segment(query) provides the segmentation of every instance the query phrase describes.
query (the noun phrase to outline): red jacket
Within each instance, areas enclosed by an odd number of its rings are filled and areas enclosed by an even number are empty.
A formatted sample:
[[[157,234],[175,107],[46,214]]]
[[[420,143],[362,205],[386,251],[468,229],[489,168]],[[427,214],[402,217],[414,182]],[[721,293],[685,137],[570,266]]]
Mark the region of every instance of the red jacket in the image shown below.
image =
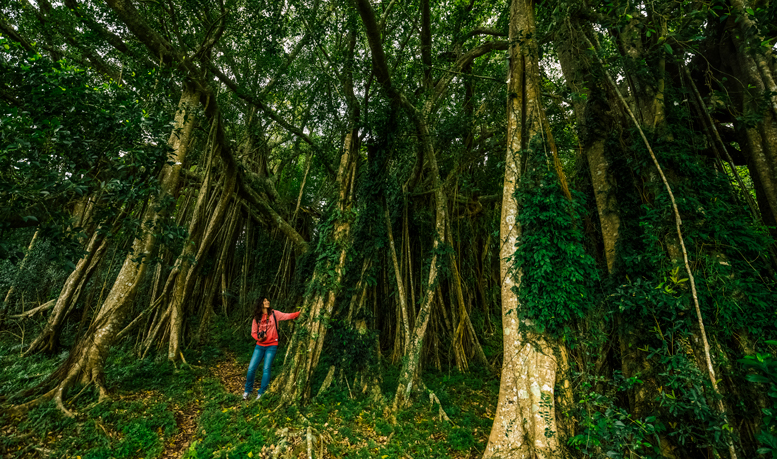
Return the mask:
[[[267,316],[267,314],[263,314],[258,324],[255,317],[252,322],[252,337],[256,340],[256,344],[262,346],[271,346],[278,345],[278,336],[276,320],[280,321],[296,319],[301,312],[285,313],[278,311],[274,311]],[[266,331],[266,336],[264,340],[260,341],[258,337],[258,332],[260,331]]]

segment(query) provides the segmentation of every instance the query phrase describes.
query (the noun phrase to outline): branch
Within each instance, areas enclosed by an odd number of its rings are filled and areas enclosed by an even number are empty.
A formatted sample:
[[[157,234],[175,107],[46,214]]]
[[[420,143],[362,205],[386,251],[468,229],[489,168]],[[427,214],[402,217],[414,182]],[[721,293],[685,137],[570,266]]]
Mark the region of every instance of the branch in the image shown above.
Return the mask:
[[[380,29],[375,18],[374,12],[368,0],[355,0],[355,4],[364,25],[372,57],[373,69],[379,83],[387,89],[391,87],[391,80],[384,51],[382,45],[380,35]]]
[[[462,75],[472,77],[489,80],[504,84],[503,80],[492,77],[463,72],[458,72],[451,70],[433,66],[432,68],[436,70],[452,73],[459,75]]]
[[[81,13],[82,9],[77,0],[64,0],[64,4],[70,9],[71,13],[81,20],[83,24],[102,37],[107,42],[117,50],[127,56],[135,58],[140,60],[147,65],[153,66],[153,63],[149,60],[147,56],[141,55],[134,51],[116,34],[112,32],[102,25],[90,17]]]
[[[469,32],[463,36],[459,43],[463,43],[470,38],[480,35],[488,35],[498,37],[507,37],[509,34],[496,29],[487,28],[483,27],[478,27]]]
[[[379,29],[381,33],[384,31],[387,20],[391,10],[395,4],[397,0],[391,0],[389,4],[385,10],[381,18],[379,25]]]
[[[161,63],[169,65],[173,63],[190,74],[200,90],[210,92],[207,85],[200,80],[203,72],[189,57],[181,53],[168,41],[146,23],[141,17],[131,0],[107,0],[105,1],[127,27],[149,50],[153,56],[158,56]]]
[[[202,75],[203,71],[187,56],[182,54],[177,50],[165,39],[143,21],[140,17],[131,0],[106,0],[110,7],[118,14],[120,18],[130,30],[134,34],[145,44],[154,55],[158,55],[163,63],[170,64],[177,61],[181,68],[188,71],[193,81],[204,94],[208,96],[204,104],[207,108],[210,102],[212,91]],[[256,106],[275,122],[301,138],[316,150],[320,150],[319,146],[308,136],[303,132],[283,119],[259,99],[240,90],[237,84],[211,62],[203,62],[212,73],[241,99]],[[215,99],[211,102],[215,105]]]
[[[273,209],[271,205],[246,183],[245,174],[239,173],[238,178],[239,192],[240,196],[248,202],[257,206],[265,215],[269,217],[273,224],[287,236],[294,246],[297,253],[300,254],[307,252],[309,248],[308,242],[287,222]]]
[[[0,14],[0,31],[4,32],[13,41],[17,42],[28,51],[32,53],[36,53],[36,51],[32,45],[26,40],[12,27],[7,23],[4,15]]]
[[[47,302],[39,306],[24,312],[20,314],[14,315],[9,316],[9,318],[14,319],[29,317],[41,311],[45,311],[52,308],[56,303],[56,299]]]
[[[447,89],[455,74],[460,74],[465,67],[469,65],[477,58],[496,50],[508,50],[508,42],[503,40],[497,41],[488,41],[460,56],[454,64],[450,68],[447,75],[442,77],[435,86],[433,96],[426,104],[425,113],[430,113],[435,103]]]
[[[296,135],[317,150],[321,150],[318,144],[314,141],[300,129],[284,120],[263,102],[259,99],[241,90],[239,86],[212,63],[208,62],[208,68],[214,75],[240,98],[249,103],[259,108],[271,119],[290,132]]]
[[[70,45],[78,49],[96,70],[118,82],[119,74],[116,69],[107,63],[98,55],[93,52],[92,49],[79,45],[73,36],[72,31],[63,27],[61,24],[52,24],[48,17],[48,13],[53,9],[48,0],[37,0],[40,10],[31,5],[28,0],[24,0],[25,6],[34,12],[44,29],[49,29],[56,28]]]

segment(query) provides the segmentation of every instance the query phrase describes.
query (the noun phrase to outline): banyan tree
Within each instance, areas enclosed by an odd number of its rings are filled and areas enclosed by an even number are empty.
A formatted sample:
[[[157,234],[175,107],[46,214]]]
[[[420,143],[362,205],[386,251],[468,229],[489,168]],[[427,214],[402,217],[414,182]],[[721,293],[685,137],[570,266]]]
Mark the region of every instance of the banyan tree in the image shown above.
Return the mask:
[[[283,310],[302,310],[303,316],[288,334],[283,370],[271,386],[285,404],[305,404],[330,385],[342,383],[395,414],[425,395],[426,369],[482,370],[500,378],[500,393],[485,458],[638,457],[754,457],[775,451],[772,380],[749,368],[775,345],[777,201],[777,3],[768,0],[650,1],[402,1],[246,0],[142,2],[134,0],[26,0],[0,6],[0,295],[0,329],[34,321],[35,336],[24,343],[24,354],[67,352],[67,357],[43,382],[2,402],[18,414],[50,399],[71,416],[65,402],[77,386],[96,385],[101,399],[110,397],[103,367],[114,345],[131,345],[138,358],[183,362],[185,350],[210,339],[215,327],[228,324],[245,335],[255,298],[268,295]],[[390,393],[381,389],[386,368],[400,372]]]

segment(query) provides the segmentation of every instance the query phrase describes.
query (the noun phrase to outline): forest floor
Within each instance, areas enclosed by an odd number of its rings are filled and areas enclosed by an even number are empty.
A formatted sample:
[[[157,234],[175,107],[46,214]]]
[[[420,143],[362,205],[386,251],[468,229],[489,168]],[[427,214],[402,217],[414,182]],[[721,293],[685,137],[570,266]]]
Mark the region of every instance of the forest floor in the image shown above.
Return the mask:
[[[268,392],[260,401],[243,401],[241,396],[252,344],[222,339],[184,351],[187,364],[172,365],[163,359],[138,359],[129,348],[114,348],[105,369],[111,399],[98,404],[96,390],[74,388],[66,399],[67,407],[76,413],[75,418],[68,418],[52,403],[41,404],[22,417],[11,417],[5,409],[12,395],[43,380],[68,355],[20,357],[21,346],[4,338],[0,342],[0,458],[71,458],[75,459],[142,458],[308,458],[412,458],[481,458],[489,435],[497,399],[499,383],[497,376],[474,371],[466,374],[455,371],[426,371],[423,378],[428,390],[436,394],[451,422],[441,419],[438,405],[431,406],[428,396],[418,398],[410,409],[399,412],[392,421],[386,408],[395,389],[398,367],[383,367],[382,401],[352,393],[348,384],[335,382],[329,389],[303,406],[278,407],[279,395]],[[274,375],[279,373],[283,363],[282,351],[274,363]]]

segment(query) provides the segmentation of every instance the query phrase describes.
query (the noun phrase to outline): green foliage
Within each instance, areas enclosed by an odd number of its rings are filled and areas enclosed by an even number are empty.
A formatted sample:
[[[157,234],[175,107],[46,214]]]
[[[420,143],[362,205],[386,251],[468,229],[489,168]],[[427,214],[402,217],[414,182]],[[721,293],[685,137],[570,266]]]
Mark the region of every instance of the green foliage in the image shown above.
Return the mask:
[[[344,321],[331,321],[327,335],[329,350],[324,359],[329,365],[335,365],[345,371],[347,375],[353,375],[360,371],[375,369],[378,359],[374,351],[377,337],[377,332],[366,329],[359,329]],[[328,368],[327,364],[322,367]]]
[[[142,199],[154,191],[154,181],[146,179],[157,172],[166,159],[167,149],[163,131],[167,118],[156,113],[147,112],[140,103],[140,95],[123,86],[96,82],[88,72],[65,61],[53,62],[39,55],[32,55],[13,46],[2,51],[0,66],[14,98],[11,103],[4,99],[0,104],[0,194],[3,199],[0,213],[7,217],[20,215],[22,219],[42,223],[68,223],[64,204],[96,190],[102,190],[101,198],[108,205],[101,210],[115,216],[116,208],[122,202]],[[43,207],[54,213],[45,216],[40,212]],[[49,231],[64,232],[64,228],[51,227]],[[11,43],[3,38],[0,45]]]
[[[660,451],[660,441],[658,434],[665,430],[664,426],[656,421],[656,417],[650,416],[643,419],[636,418],[625,410],[617,406],[614,401],[606,397],[591,393],[588,397],[580,401],[593,409],[584,412],[580,420],[581,432],[569,440],[569,445],[586,455],[596,455],[603,451],[606,457],[615,459],[628,458],[635,454],[647,459],[663,457]]]
[[[81,392],[80,397],[74,397],[67,405],[79,415],[75,418],[66,417],[57,407],[53,401],[36,406],[23,417],[13,422],[6,413],[0,419],[0,426],[12,426],[14,434],[0,439],[0,446],[13,457],[25,457],[36,443],[59,455],[79,455],[83,458],[130,458],[158,456],[164,449],[164,439],[172,436],[178,430],[172,407],[189,396],[179,387],[192,384],[186,373],[158,372],[153,378],[159,385],[148,384],[155,365],[147,360],[139,361],[126,352],[119,352],[108,362],[109,376],[121,378],[122,374],[131,379],[137,378],[144,386],[136,388],[136,393],[126,399],[121,396],[98,404],[96,390],[89,388],[82,392],[80,385],[74,388],[75,393]],[[29,378],[37,371],[46,371],[60,364],[67,354],[55,357],[34,356],[23,359],[16,351],[0,354],[4,369],[9,372],[1,379],[6,383],[0,387],[0,397],[6,397],[39,381],[39,377]],[[174,388],[164,397],[157,391],[162,388]],[[9,346],[0,346],[0,352],[6,352]]]
[[[7,340],[0,341],[0,388],[0,395],[8,396],[16,393],[31,385],[39,383],[44,380],[52,368],[61,363],[68,356],[67,352],[54,356],[33,355],[23,359],[21,355],[25,347],[18,344],[14,345]]]
[[[448,441],[453,449],[459,451],[469,451],[473,447],[475,442],[472,434],[469,430],[461,428],[453,428],[450,433]]]
[[[777,360],[770,354],[757,353],[752,356],[747,356],[739,361],[744,367],[751,368],[756,372],[747,374],[747,380],[760,386],[759,394],[763,394],[764,390],[771,401],[772,406],[762,409],[763,417],[761,430],[756,437],[761,444],[758,453],[773,458],[777,458]],[[769,341],[764,343],[772,347],[777,346],[777,341]]]
[[[562,194],[557,174],[540,166],[529,168],[529,175],[522,179],[522,184],[516,194],[521,210],[518,217],[521,227],[521,233],[513,259],[515,269],[520,269],[522,274],[520,286],[516,289],[522,306],[515,312],[521,320],[530,320],[540,332],[545,332],[557,337],[569,335],[574,321],[584,318],[595,301],[594,287],[599,277],[593,258],[586,253],[583,243],[584,234],[582,230],[583,196],[577,193],[571,201]]]

